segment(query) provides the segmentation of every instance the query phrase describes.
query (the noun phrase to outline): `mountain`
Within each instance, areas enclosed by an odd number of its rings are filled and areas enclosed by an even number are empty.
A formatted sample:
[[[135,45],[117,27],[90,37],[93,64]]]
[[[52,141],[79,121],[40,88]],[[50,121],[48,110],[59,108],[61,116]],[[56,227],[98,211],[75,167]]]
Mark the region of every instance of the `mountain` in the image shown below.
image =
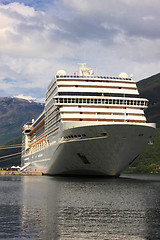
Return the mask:
[[[4,97],[0,97],[0,130],[1,128],[0,135],[0,145],[2,145],[20,136],[21,134],[23,125],[27,122],[30,122],[33,118],[37,118],[44,108],[44,106],[39,103],[34,102],[30,102],[26,100],[17,98]]]
[[[137,83],[137,86],[141,97],[147,98],[149,101],[149,107],[145,112],[147,119],[148,122],[156,122],[158,128],[159,126],[160,128],[160,73],[158,73],[158,74],[142,80]]]

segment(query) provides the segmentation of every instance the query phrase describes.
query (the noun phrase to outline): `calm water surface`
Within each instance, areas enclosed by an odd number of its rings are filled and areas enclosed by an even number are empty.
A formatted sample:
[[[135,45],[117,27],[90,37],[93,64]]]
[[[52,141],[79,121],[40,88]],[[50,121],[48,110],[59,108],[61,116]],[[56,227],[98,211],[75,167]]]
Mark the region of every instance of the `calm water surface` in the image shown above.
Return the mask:
[[[160,239],[160,176],[124,175],[120,179],[92,178],[75,178],[53,177],[42,176],[38,177],[24,176],[0,176],[0,239],[50,239],[61,240],[76,239],[74,240],[87,239],[112,240],[117,239],[136,240],[151,239],[155,240]]]

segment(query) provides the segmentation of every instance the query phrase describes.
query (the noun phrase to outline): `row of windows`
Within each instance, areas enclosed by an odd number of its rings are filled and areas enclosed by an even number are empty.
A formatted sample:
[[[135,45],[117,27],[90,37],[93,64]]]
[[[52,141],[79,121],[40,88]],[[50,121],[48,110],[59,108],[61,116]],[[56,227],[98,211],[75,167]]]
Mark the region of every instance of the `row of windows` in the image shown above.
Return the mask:
[[[86,134],[77,134],[79,135],[74,135],[64,136],[64,139],[68,139],[79,138],[86,137]]]
[[[51,130],[47,132],[46,136],[48,137],[52,135],[52,136],[56,135],[59,130],[59,125],[57,128],[51,129],[49,129]]]
[[[126,105],[147,106],[147,101],[135,100],[116,99],[94,99],[72,98],[59,98],[55,99],[55,101],[56,103],[65,104],[71,103],[76,104],[109,104]]]
[[[124,96],[126,97],[139,98],[139,95],[137,94],[133,94],[117,93],[109,93],[95,92],[97,93],[91,92],[58,92],[58,95],[61,96],[67,96],[65,95],[69,96],[67,95],[72,96],[101,96],[116,97],[124,97]]]
[[[50,107],[46,109],[45,113],[45,117],[50,115],[52,113],[56,111],[57,111],[57,107],[56,109],[54,105],[50,106]],[[54,100],[53,98],[53,102],[54,104]]]
[[[90,75],[86,76],[73,75],[69,76],[71,75],[63,75],[65,76],[60,75],[62,76],[56,75],[56,78],[91,78],[106,79],[118,79],[122,80],[123,79],[127,80],[131,80],[131,78],[125,78],[113,77],[99,76]]]
[[[52,98],[47,102],[45,104],[45,110],[47,113],[48,109],[50,109],[54,104],[54,98]],[[56,92],[55,95],[57,94]],[[54,96],[53,95],[53,97],[54,97]]]
[[[56,111],[54,111],[48,115],[46,115],[45,123],[49,123],[51,119],[55,118],[59,113],[57,108]]]
[[[36,133],[41,127],[42,126],[44,125],[44,119],[42,119],[39,123],[35,125],[35,128],[34,126],[30,133],[31,134]]]
[[[56,122],[59,118],[60,114],[59,116],[59,112],[58,114],[53,116],[53,117],[48,118],[50,119],[46,119],[45,126],[48,127],[54,122]]]
[[[55,87],[51,93],[50,93],[46,99],[46,101],[50,101],[48,100],[54,95],[57,90],[57,87]]]
[[[47,94],[49,94],[54,85],[55,85],[56,81],[52,82],[51,82],[48,88]]]
[[[44,140],[43,142],[41,142],[37,144],[32,147],[31,147],[29,151],[31,152],[29,153],[33,153],[37,151],[42,150],[45,146],[46,144]],[[33,156],[32,157],[33,159]],[[35,157],[36,157],[36,156],[35,155]],[[39,155],[39,157],[40,157],[40,156]]]
[[[32,145],[34,144],[43,138],[44,138],[44,131],[43,133],[38,136],[37,136],[30,141],[29,144]]]
[[[101,122],[125,122],[140,123],[146,123],[146,121],[144,120],[134,120],[128,119],[130,120],[126,119],[105,119],[107,118],[103,119],[97,119],[99,118],[95,119],[91,118],[86,119],[80,118],[62,118],[62,121],[73,121],[71,122],[80,121],[91,121],[96,122],[94,121]]]
[[[120,80],[119,81],[115,80],[117,81],[112,80],[108,80],[102,79],[99,80],[98,78],[98,80],[94,79],[77,79],[79,80],[71,79],[67,79],[67,82],[76,82],[74,81],[83,82],[89,82],[96,83],[94,82],[98,83],[102,82],[103,84],[104,82],[111,83],[119,83],[117,84],[122,83],[124,83],[136,85],[135,82],[131,81],[127,81],[123,80],[124,81]],[[57,79],[57,82],[61,82],[65,81],[66,83],[66,79]]]
[[[58,120],[58,121],[49,126],[46,127],[46,132],[45,133],[46,135],[50,134],[51,131],[55,130],[55,128],[59,127],[59,124],[60,120]],[[47,127],[48,127],[48,128],[47,129]]]
[[[35,139],[44,134],[44,126],[43,129],[40,131],[32,134],[30,138],[31,141]]]
[[[35,122],[33,125],[33,127],[36,127],[44,118],[44,114],[36,121]]]
[[[118,86],[111,86],[107,85],[109,86],[105,85],[101,86],[93,85],[72,85],[74,84],[70,85],[66,85],[60,84],[59,83],[58,88],[76,88],[74,87],[79,88],[96,88],[96,89],[98,88],[103,89],[101,88],[106,89],[122,89],[133,90],[137,90],[137,87],[133,86],[135,87]]]
[[[138,113],[131,113],[117,112],[80,112],[76,111],[68,112],[63,111],[62,114],[66,114],[71,115],[76,114],[91,115],[114,115],[118,116],[116,115],[129,116],[144,116],[144,114]]]
[[[37,138],[41,135],[43,135],[44,131],[44,126],[43,129],[39,130],[41,131],[36,132],[31,135],[30,139],[33,140],[36,138]]]

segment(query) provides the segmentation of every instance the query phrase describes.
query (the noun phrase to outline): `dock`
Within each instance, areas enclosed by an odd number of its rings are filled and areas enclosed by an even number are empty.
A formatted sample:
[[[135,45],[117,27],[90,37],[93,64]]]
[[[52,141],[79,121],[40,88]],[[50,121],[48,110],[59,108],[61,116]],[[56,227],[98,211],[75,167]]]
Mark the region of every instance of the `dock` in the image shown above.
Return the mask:
[[[28,176],[42,176],[43,175],[41,171],[18,171],[4,170],[0,170],[0,175],[6,176],[7,174],[7,176],[11,175],[15,175]]]

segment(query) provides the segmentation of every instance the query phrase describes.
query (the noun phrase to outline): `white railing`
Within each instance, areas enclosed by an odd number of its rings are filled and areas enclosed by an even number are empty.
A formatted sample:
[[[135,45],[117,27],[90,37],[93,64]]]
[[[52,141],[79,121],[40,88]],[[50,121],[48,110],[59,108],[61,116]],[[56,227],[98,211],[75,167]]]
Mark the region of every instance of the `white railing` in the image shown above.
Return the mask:
[[[122,78],[116,77],[102,76],[88,75],[87,76],[83,75],[82,76],[76,75],[63,75],[65,76],[62,75],[58,76],[60,75],[56,75],[56,78],[86,78],[95,79],[93,78],[97,79],[95,78],[102,79],[110,79],[125,80],[133,80],[130,78]]]

